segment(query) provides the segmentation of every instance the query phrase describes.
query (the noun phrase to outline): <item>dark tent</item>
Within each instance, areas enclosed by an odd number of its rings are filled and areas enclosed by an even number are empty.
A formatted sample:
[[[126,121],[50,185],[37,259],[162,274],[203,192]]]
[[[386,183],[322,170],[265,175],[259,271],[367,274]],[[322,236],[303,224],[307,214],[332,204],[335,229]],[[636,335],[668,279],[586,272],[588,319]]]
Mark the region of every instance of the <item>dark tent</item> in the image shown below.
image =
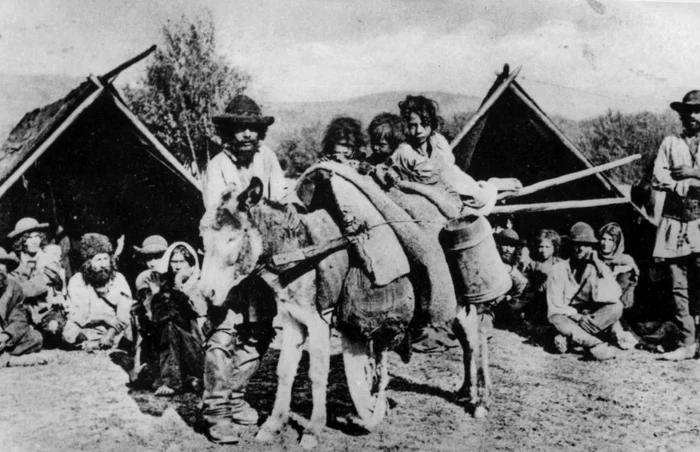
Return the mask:
[[[478,110],[451,144],[458,166],[478,180],[485,180],[491,177],[516,177],[526,186],[545,180],[593,167],[591,163],[558,128],[515,80],[519,70],[509,73],[507,64],[504,71],[500,74]],[[517,214],[514,219],[519,232],[528,238],[544,227],[564,232],[576,221],[585,221],[597,228],[610,221],[618,221],[628,233],[645,215],[630,202],[623,203],[606,207]],[[576,200],[611,198],[625,198],[605,174],[601,173],[511,200],[507,204],[524,204]]]
[[[0,220],[0,232],[4,238],[18,219],[29,216],[52,223],[53,227],[61,226],[73,241],[86,232],[102,232],[114,240],[124,233],[126,239],[125,250],[121,258],[122,267],[129,267],[133,245],[139,244],[146,236],[158,233],[170,241],[183,240],[196,245],[199,241],[198,222],[204,212],[199,183],[148,130],[131,111],[112,84],[113,78],[122,70],[147,55],[150,50],[101,77],[90,77],[66,96],[56,102],[26,114],[13,130],[0,150],[0,204],[3,214]]]
[[[486,180],[491,177],[516,177],[526,186],[594,166],[559,129],[515,80],[519,70],[509,73],[507,64],[477,111],[451,144],[458,166],[478,180]],[[634,256],[643,271],[637,291],[636,317],[653,319],[666,318],[663,309],[669,305],[659,301],[670,293],[663,275],[666,268],[654,264],[651,256],[657,228],[640,209],[629,201],[603,172],[585,178],[506,201],[508,205],[611,198],[621,198],[623,203],[602,207],[513,214],[514,227],[523,238],[530,240],[543,228],[554,229],[564,236],[575,222],[584,220],[597,230],[608,222],[615,221],[623,228],[628,252]]]

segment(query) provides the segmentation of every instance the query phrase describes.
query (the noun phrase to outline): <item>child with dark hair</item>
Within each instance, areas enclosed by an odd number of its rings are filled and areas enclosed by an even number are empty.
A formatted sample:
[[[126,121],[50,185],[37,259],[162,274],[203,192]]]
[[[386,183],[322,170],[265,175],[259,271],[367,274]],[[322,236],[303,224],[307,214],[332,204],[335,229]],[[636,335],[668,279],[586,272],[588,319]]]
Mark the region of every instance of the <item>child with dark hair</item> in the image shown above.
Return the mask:
[[[377,171],[379,182],[384,185],[391,185],[397,181],[395,179],[428,184],[443,184],[458,193],[464,205],[471,213],[487,215],[496,203],[498,189],[511,190],[518,189],[522,185],[514,179],[493,179],[488,182],[477,182],[455,165],[455,158],[448,142],[439,132],[438,106],[436,102],[423,96],[409,96],[405,100],[399,103],[400,115],[406,126],[406,142],[399,145],[386,164],[390,169],[386,171]]]
[[[405,141],[405,128],[402,118],[396,114],[384,112],[377,115],[372,119],[368,128],[368,132],[372,153],[367,160],[371,164],[376,165],[385,162],[393,153],[399,145]]]
[[[332,120],[326,128],[325,135],[322,141],[322,156],[327,159],[341,163],[345,163],[349,160],[358,159],[362,149],[365,145],[365,140],[360,121],[354,118],[348,117],[337,117]]]

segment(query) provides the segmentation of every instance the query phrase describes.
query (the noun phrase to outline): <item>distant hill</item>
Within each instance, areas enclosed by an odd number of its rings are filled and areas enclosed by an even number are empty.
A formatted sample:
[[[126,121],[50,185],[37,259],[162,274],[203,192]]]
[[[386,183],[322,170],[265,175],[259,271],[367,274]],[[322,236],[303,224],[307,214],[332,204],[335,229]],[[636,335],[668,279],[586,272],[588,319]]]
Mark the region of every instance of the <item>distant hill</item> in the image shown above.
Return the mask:
[[[276,121],[269,131],[267,140],[273,148],[278,144],[281,138],[299,128],[319,123],[325,126],[333,117],[341,115],[354,117],[360,119],[365,128],[376,114],[383,112],[393,112],[398,113],[398,103],[404,99],[409,94],[422,94],[437,101],[440,107],[439,114],[446,119],[457,113],[472,112],[477,109],[483,99],[478,97],[441,92],[406,92],[399,91],[373,94],[339,101],[325,102],[274,103],[263,105],[264,112],[275,117]]]
[[[83,78],[58,75],[17,75],[0,73],[0,144],[6,139],[8,134],[27,112],[58,100],[64,96],[85,79]]]

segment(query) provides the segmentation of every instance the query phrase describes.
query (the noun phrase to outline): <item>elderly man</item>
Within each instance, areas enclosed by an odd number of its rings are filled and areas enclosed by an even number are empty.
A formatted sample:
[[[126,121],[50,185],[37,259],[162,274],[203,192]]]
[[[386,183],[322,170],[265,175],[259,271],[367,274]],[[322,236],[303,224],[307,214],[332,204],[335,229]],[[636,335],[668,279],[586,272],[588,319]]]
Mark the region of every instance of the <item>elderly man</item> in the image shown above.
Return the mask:
[[[259,415],[243,398],[248,382],[256,370],[270,342],[272,317],[268,314],[247,319],[245,325],[239,316],[225,306],[221,308],[209,307],[208,315],[210,326],[205,346],[203,409],[202,415],[208,426],[208,437],[215,443],[238,443],[240,425],[256,425]],[[222,115],[212,118],[222,142],[223,150],[211,160],[207,168],[204,184],[204,199],[207,209],[216,207],[225,191],[231,189],[242,192],[250,183],[254,176],[263,182],[264,198],[281,202],[286,195],[286,182],[280,165],[273,151],[261,143],[274,118],[262,115],[259,106],[246,95],[237,95],[229,104]],[[251,305],[250,311],[256,311],[255,305],[264,297],[256,294],[269,292],[266,288],[251,291],[245,302]]]
[[[64,332],[64,339],[67,343],[77,345],[82,344],[82,348],[109,348],[113,346],[117,337],[129,326],[132,301],[131,291],[123,275],[117,271],[111,243],[106,236],[89,232],[82,237],[79,246],[79,253],[82,263],[80,271],[71,278],[68,284],[68,319]]]
[[[211,160],[207,167],[204,182],[204,201],[207,209],[217,206],[224,191],[232,187],[241,192],[249,185],[253,177],[257,177],[263,182],[265,198],[280,201],[286,195],[286,183],[283,172],[275,153],[261,142],[265,138],[267,129],[274,121],[273,117],[262,115],[259,106],[248,96],[238,95],[231,101],[222,115],[213,117],[213,120],[222,143],[222,151]]]
[[[694,90],[686,94],[681,102],[672,102],[671,106],[679,115],[684,131],[678,136],[668,136],[662,142],[654,165],[652,187],[657,190],[666,192],[653,255],[656,259],[664,259],[670,266],[673,291],[674,322],[680,330],[679,346],[676,350],[663,354],[660,359],[671,360],[679,360],[692,359],[696,352],[696,327],[692,311],[699,309],[700,295],[700,168],[698,146],[700,139],[700,91]]]
[[[561,353],[566,351],[568,340],[584,347],[595,360],[607,360],[615,356],[611,348],[597,336],[608,330],[622,317],[623,306],[620,301],[621,289],[609,267],[600,260],[594,248],[599,244],[592,228],[587,223],[579,222],[572,226],[568,238],[573,248],[570,259],[555,263],[547,273],[545,288],[547,303],[547,317],[559,334],[555,338],[555,349]]]
[[[0,247],[0,367],[11,366],[24,366],[47,363],[45,359],[32,353],[41,351],[43,342],[42,335],[31,326],[30,314],[23,304],[24,298],[22,289],[18,282],[8,275],[8,271],[14,270],[19,264],[19,260],[13,255],[7,253],[4,249]]]

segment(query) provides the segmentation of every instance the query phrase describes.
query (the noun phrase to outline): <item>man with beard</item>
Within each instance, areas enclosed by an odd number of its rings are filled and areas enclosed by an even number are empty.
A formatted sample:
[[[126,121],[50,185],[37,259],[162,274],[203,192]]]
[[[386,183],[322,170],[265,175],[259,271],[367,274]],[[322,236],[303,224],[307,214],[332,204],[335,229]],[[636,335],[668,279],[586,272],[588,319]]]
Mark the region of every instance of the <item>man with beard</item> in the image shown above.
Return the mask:
[[[261,142],[265,138],[268,127],[275,121],[272,116],[263,116],[259,107],[252,99],[244,95],[238,95],[233,98],[222,115],[213,117],[213,120],[222,143],[222,151],[211,160],[207,167],[204,182],[204,201],[207,209],[217,206],[224,191],[233,186],[241,192],[248,187],[253,177],[257,177],[263,182],[265,198],[280,201],[286,194],[286,183],[283,172],[275,153]]]
[[[567,350],[568,340],[585,348],[589,355],[596,360],[607,360],[615,357],[612,350],[599,336],[610,329],[622,316],[623,306],[620,300],[622,292],[612,271],[599,257],[595,249],[599,243],[591,226],[583,222],[578,222],[572,226],[568,239],[573,249],[569,260],[563,260],[554,264],[548,272],[545,287],[547,306],[547,317],[558,333],[553,341],[557,352],[563,353]]]
[[[208,427],[207,435],[213,442],[222,444],[238,442],[240,425],[257,425],[258,414],[243,398],[248,383],[257,369],[273,335],[272,320],[274,315],[265,310],[272,300],[267,287],[237,288],[236,293],[244,292],[248,296],[241,297],[230,295],[228,304],[245,303],[251,315],[244,321],[226,305],[219,307],[208,306],[208,325],[205,349],[204,386],[202,415]],[[212,118],[224,148],[208,165],[204,182],[204,201],[207,209],[215,208],[219,203],[224,192],[232,188],[241,192],[248,187],[254,176],[263,181],[263,194],[266,199],[281,201],[287,196],[284,175],[275,153],[259,141],[264,139],[268,126],[274,122],[274,118],[262,115],[259,106],[250,98],[244,95],[237,95],[230,103],[223,114]],[[291,204],[287,204],[291,220],[296,219],[297,223],[291,222],[290,227],[298,226],[298,217]]]
[[[78,249],[82,264],[79,272],[72,276],[68,284],[68,321],[64,330],[64,339],[67,343],[81,346],[88,349],[97,348],[109,348],[113,346],[117,337],[122,333],[129,324],[132,299],[130,288],[123,275],[116,270],[112,245],[106,236],[94,233],[87,233],[81,239]]]
[[[664,139],[660,147],[654,164],[652,188],[666,193],[657,233],[653,256],[657,259],[662,259],[669,265],[673,290],[672,297],[674,316],[673,320],[680,330],[679,347],[675,350],[660,356],[665,360],[679,360],[692,359],[696,352],[696,324],[693,315],[698,315],[700,298],[700,168],[698,146],[700,139],[700,91],[694,90],[686,94],[681,102],[672,102],[671,107],[679,114],[683,129],[681,136],[669,136]]]

